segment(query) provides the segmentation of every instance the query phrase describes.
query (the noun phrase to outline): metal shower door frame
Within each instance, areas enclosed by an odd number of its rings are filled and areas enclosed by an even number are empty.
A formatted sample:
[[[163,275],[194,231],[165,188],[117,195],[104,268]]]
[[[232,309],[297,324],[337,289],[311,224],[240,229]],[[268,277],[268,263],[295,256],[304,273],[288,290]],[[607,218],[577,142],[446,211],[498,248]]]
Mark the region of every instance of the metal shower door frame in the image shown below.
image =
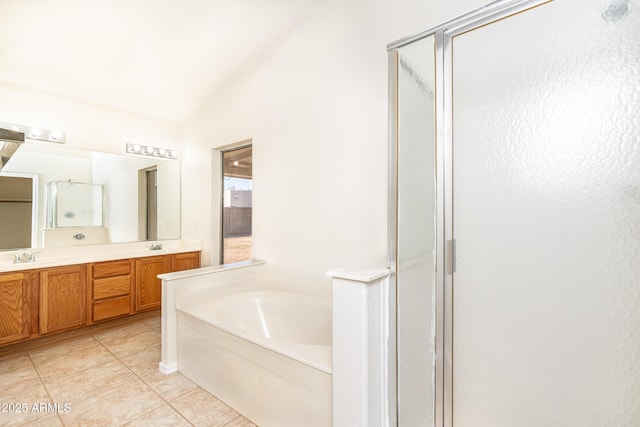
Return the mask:
[[[453,311],[455,256],[455,237],[453,227],[453,170],[454,166],[453,143],[453,40],[457,36],[555,0],[498,0],[474,11],[413,36],[406,37],[388,45],[389,73],[389,125],[388,206],[388,263],[391,268],[398,266],[398,154],[398,49],[433,35],[435,39],[435,105],[436,117],[435,121],[436,200],[436,260],[435,321],[436,325],[435,342],[435,406],[435,427],[453,427],[453,332],[454,322]],[[401,387],[396,381],[394,403],[397,426],[399,417],[398,396]],[[398,314],[401,310],[396,299],[394,310],[392,330],[396,330]],[[398,295],[397,273],[394,295]]]

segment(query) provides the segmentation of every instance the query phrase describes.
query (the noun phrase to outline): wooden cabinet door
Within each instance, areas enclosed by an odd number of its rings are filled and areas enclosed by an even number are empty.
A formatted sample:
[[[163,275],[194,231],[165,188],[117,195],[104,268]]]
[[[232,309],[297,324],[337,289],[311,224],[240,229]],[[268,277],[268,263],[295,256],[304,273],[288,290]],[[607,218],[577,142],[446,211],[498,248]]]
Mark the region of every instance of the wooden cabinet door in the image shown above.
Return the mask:
[[[188,253],[181,253],[172,255],[172,262],[171,271],[180,271],[198,268],[200,267],[200,252],[190,252]]]
[[[30,292],[29,283],[24,273],[10,273],[8,274],[0,274],[0,344],[4,344],[23,339],[29,337],[30,333],[30,306],[29,308]]]
[[[40,334],[46,334],[85,325],[87,321],[87,299],[86,295],[87,289],[87,267],[83,265],[66,267],[42,271],[40,277]]]
[[[136,312],[160,307],[161,301],[161,280],[157,278],[157,275],[169,272],[170,260],[170,256],[157,256],[136,259],[136,285],[135,306]]]

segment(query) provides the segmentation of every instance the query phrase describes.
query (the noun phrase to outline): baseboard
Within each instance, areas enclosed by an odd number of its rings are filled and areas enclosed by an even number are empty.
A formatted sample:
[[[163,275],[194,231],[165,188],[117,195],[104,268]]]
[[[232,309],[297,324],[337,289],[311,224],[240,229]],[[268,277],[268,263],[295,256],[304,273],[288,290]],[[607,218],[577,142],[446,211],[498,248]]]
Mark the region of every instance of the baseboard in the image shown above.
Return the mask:
[[[166,364],[162,362],[159,363],[159,368],[160,372],[166,375],[169,375],[178,371],[177,367],[177,363]]]

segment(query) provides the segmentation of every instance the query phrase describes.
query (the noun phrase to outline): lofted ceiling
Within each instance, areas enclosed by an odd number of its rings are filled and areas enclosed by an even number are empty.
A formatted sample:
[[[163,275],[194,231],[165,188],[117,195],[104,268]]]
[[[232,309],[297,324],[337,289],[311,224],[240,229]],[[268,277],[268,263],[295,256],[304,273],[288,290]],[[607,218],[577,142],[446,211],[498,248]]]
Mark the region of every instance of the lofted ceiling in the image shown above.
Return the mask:
[[[263,50],[279,42],[306,14],[317,0],[0,0],[0,80],[78,99],[176,121],[181,121],[206,101],[219,86],[223,84]]]

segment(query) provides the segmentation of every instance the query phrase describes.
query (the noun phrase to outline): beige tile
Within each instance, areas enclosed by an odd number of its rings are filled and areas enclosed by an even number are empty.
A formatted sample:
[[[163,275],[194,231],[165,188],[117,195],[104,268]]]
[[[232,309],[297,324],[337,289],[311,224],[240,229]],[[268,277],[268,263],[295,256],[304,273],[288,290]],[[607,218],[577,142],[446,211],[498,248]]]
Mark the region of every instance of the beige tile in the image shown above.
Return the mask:
[[[94,337],[75,338],[31,353],[0,358],[0,402],[12,401],[27,404],[26,412],[0,413],[0,426],[63,426],[103,426],[107,427],[124,424],[132,426],[187,426],[191,423],[196,426],[256,427],[251,422],[179,373],[166,376],[157,371],[161,355],[160,342],[160,316],[100,333]],[[55,404],[61,405],[70,404],[70,413],[46,413]],[[44,410],[37,408],[40,403],[45,404]],[[172,408],[159,395],[171,402]],[[38,373],[42,376],[46,389],[40,380]]]
[[[13,426],[27,423],[42,417],[48,414],[40,412],[39,408],[41,403],[47,404],[52,403],[44,387],[39,379],[30,379],[7,388],[3,387],[0,388],[0,404],[5,405],[0,410],[0,425],[5,426]]]
[[[96,339],[91,336],[85,336],[67,340],[45,347],[41,349],[35,350],[29,352],[33,359],[33,355],[36,354],[40,357],[47,357],[67,354],[84,348],[93,346],[97,343]]]
[[[29,379],[6,386],[3,383],[0,389],[0,403],[13,402],[27,403],[24,399],[26,397],[41,397],[45,396],[47,403],[49,400],[46,391],[39,377],[34,379]],[[28,403],[39,402],[38,400],[29,399]]]
[[[92,337],[88,337],[64,343],[51,348],[35,351],[30,354],[35,366],[43,379],[49,379],[62,377],[74,374],[96,366],[117,360],[111,353]]]
[[[166,404],[148,413],[142,415],[123,425],[123,427],[140,427],[144,426],[157,427],[187,427],[192,426],[182,416],[169,406]]]
[[[153,373],[143,377],[143,381],[168,401],[173,400],[186,394],[198,388],[198,386],[179,372],[174,373],[169,375],[165,375],[156,369]]]
[[[253,423],[247,419],[240,415],[234,419],[230,422],[224,425],[226,426],[223,427],[258,427]]]
[[[153,346],[160,344],[161,340],[161,335],[157,332],[146,326],[145,325],[146,331],[116,337],[98,338],[103,345],[119,357],[134,353],[139,352]]]
[[[95,336],[98,340],[103,341],[107,341],[132,335],[144,332],[148,332],[153,329],[148,326],[143,321],[139,321],[134,323],[126,325],[113,328],[97,334]]]
[[[22,353],[13,355],[0,357],[0,375],[11,372],[16,369],[21,369],[29,365],[31,361],[27,353]]]
[[[64,427],[59,417],[56,413],[50,413],[50,414],[32,421],[27,422],[22,426],[29,427]]]
[[[148,347],[141,351],[118,357],[123,363],[141,377],[153,374],[153,373],[158,372],[161,355],[161,349],[160,342],[156,344]]]
[[[23,381],[32,380],[37,380],[38,376],[37,372],[27,353],[19,355],[13,356],[0,359],[0,385],[4,388],[8,388]]]
[[[145,384],[137,378],[73,405],[70,412],[60,414],[65,425],[72,426],[80,425],[101,426],[108,426],[119,425],[132,420],[165,404],[163,400]]]
[[[197,427],[202,426],[212,427],[223,426],[230,421],[239,415],[236,411],[229,407],[206,391],[199,388],[169,403],[192,424]]]
[[[159,316],[145,321],[144,320],[145,325],[146,325],[159,332],[161,331],[161,317]]]
[[[96,366],[68,376],[56,378],[49,378],[45,379],[44,383],[52,398],[58,402],[69,402],[73,403],[83,400],[101,393],[135,378],[135,374],[119,361],[117,360],[105,364]]]

